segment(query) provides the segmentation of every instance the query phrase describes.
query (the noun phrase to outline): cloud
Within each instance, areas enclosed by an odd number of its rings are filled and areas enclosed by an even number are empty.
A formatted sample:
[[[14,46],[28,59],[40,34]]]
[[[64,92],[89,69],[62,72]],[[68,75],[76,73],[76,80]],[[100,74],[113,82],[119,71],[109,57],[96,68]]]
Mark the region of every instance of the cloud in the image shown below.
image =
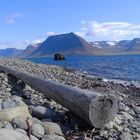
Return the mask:
[[[4,19],[4,22],[7,24],[13,24],[20,18],[26,17],[24,16],[26,15],[19,13],[16,13],[12,14],[8,16]]]
[[[95,40],[115,40],[128,39],[140,36],[140,26],[139,24],[135,24],[124,22],[106,22],[100,23],[96,21],[83,21],[85,20],[81,21],[81,26],[80,30],[79,35],[81,34],[83,36],[87,37],[91,37]]]
[[[4,42],[0,42],[0,49],[10,48],[14,48],[23,49],[29,44],[30,44],[31,41],[30,40],[27,40],[23,41],[10,41]]]
[[[36,39],[32,41],[31,40],[31,44],[37,44],[42,42],[41,39]]]
[[[75,34],[84,38],[86,36],[84,32],[74,32]]]
[[[56,32],[47,32],[43,34],[40,36],[36,38],[38,39],[33,40],[32,43],[35,44],[33,43],[38,43],[42,42],[50,36],[54,35],[58,35],[57,34]]]
[[[0,42],[0,49],[11,48],[24,49],[30,44],[35,44],[43,42],[45,39],[48,39],[46,38],[52,35],[56,35],[56,33],[54,32],[48,32],[44,34],[39,37],[35,38],[37,39],[30,40],[18,41],[14,41]]]

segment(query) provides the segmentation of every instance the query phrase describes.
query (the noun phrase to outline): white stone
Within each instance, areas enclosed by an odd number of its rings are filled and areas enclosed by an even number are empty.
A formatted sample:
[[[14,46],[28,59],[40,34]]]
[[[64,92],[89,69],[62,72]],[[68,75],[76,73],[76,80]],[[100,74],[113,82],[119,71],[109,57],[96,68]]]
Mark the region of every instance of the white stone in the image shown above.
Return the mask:
[[[15,130],[25,135],[28,133],[24,130],[19,128],[16,128]]]
[[[26,119],[27,118],[31,118],[31,115],[30,115],[27,107],[23,106],[17,106],[13,107],[4,109],[1,111],[0,112],[0,121],[11,121],[15,118],[19,116],[21,116]]]
[[[0,140],[29,140],[28,136],[23,134],[19,132],[14,130],[8,129],[2,128],[4,129],[0,129]]]
[[[38,123],[32,125],[32,134],[38,138],[41,138],[45,133],[44,127],[40,124],[36,124]]]
[[[46,134],[50,134],[48,135],[52,134],[56,134],[63,135],[62,131],[60,127],[57,123],[49,122],[42,122],[43,125],[45,129]]]
[[[32,135],[31,136],[31,140],[39,140],[39,139]]]
[[[25,118],[24,118],[20,116],[18,117],[16,117],[16,118],[12,120],[12,125],[16,128],[20,128],[26,130],[28,129],[28,126],[26,121]]]

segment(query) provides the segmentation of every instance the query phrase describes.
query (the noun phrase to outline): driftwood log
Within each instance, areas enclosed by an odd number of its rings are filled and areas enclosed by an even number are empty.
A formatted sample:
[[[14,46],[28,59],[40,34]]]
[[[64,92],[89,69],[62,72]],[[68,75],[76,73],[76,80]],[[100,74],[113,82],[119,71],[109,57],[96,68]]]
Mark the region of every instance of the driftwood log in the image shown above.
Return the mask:
[[[87,90],[83,90],[78,88],[65,85],[59,83],[55,83],[51,81],[42,79],[38,77],[36,77],[28,73],[20,72],[16,70],[10,68],[3,65],[0,65],[0,69],[5,72],[14,76],[17,78],[22,80],[33,88],[41,92],[47,97],[52,99],[58,103],[65,107],[77,115],[88,123],[88,124],[93,126],[97,128],[102,128],[113,119],[116,113],[118,108],[117,104],[117,100],[114,96],[110,95],[100,95],[99,93],[91,92]]]

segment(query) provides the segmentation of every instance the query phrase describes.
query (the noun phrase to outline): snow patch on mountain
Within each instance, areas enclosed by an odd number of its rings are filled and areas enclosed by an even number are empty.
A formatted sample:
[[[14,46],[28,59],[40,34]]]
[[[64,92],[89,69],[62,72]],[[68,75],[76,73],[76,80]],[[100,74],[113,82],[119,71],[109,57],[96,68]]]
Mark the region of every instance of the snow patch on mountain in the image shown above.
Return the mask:
[[[107,44],[110,44],[108,45],[112,46],[116,45],[116,42],[114,41],[108,41]]]

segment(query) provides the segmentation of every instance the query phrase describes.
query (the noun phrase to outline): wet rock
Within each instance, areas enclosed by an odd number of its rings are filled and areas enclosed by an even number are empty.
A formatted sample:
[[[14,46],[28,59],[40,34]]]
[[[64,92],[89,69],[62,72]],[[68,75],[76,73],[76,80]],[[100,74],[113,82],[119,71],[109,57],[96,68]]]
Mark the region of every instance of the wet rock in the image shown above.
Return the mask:
[[[44,127],[40,124],[35,123],[35,124],[32,125],[32,134],[38,138],[44,137],[43,136],[45,133]]]

